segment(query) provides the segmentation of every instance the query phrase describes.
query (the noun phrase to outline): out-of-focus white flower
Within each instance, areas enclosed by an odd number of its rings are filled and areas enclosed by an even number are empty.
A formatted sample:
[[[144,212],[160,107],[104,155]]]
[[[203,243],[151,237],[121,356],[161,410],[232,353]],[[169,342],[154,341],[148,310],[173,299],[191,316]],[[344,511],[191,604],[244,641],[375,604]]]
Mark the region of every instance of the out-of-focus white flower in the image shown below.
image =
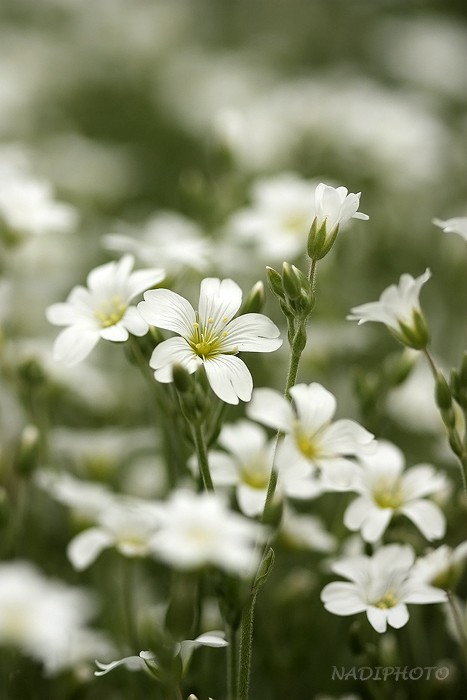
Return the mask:
[[[430,277],[431,273],[428,268],[420,277],[414,278],[408,274],[402,274],[398,285],[392,285],[385,289],[377,302],[371,302],[352,308],[351,313],[346,317],[350,320],[358,320],[359,325],[369,321],[380,322],[386,325],[389,331],[403,344],[416,349],[425,348],[428,341],[428,331],[419,301],[420,290]]]
[[[77,214],[74,208],[69,205],[58,202],[54,199],[51,185],[47,182],[36,179],[20,169],[0,165],[0,222],[12,235],[41,235],[47,233],[61,232],[65,233],[71,231],[77,225]]]
[[[239,211],[233,215],[226,225],[227,234],[236,239],[240,238],[256,247],[260,255],[271,261],[293,258],[305,253],[307,236],[314,218],[314,209],[313,205],[317,182],[305,180],[293,173],[284,173],[277,176],[255,181],[252,190],[252,206]]]
[[[454,548],[444,544],[434,550],[429,551],[425,556],[418,558],[414,568],[414,575],[424,582],[436,587],[442,588],[448,590],[454,590],[459,580],[465,565],[467,558],[467,541],[461,542],[461,544]]]
[[[212,246],[197,224],[179,213],[170,211],[160,211],[152,216],[142,227],[141,234],[127,227],[120,232],[104,236],[104,243],[107,248],[123,253],[132,253],[141,263],[149,264],[154,260],[158,260],[163,267],[167,269],[170,274],[177,273],[186,268],[190,268],[201,271],[206,269],[212,254]]]
[[[389,625],[397,629],[405,625],[410,617],[406,604],[423,604],[445,602],[446,598],[445,592],[426,584],[412,575],[415,557],[413,549],[407,545],[388,545],[379,549],[372,557],[358,556],[334,562],[332,571],[350,580],[346,582],[334,582],[325,586],[321,593],[321,598],[326,609],[334,614],[344,616],[365,612],[370,623],[377,632],[384,633]]]
[[[403,384],[391,390],[387,399],[387,410],[392,419],[405,428],[418,432],[428,431],[444,437],[445,429],[437,407],[434,401],[427,401],[427,396],[431,395],[433,388],[433,376],[427,364],[420,362],[415,365],[408,378]],[[418,355],[413,349],[406,351]]]
[[[11,645],[44,664],[47,674],[54,674],[92,657],[97,653],[109,653],[110,645],[102,636],[85,627],[94,611],[94,605],[90,596],[84,591],[67,585],[57,580],[48,579],[30,563],[22,561],[12,561],[0,564],[0,644]]]
[[[347,506],[344,516],[344,524],[351,530],[360,530],[362,537],[369,542],[375,542],[380,539],[394,515],[401,514],[409,518],[428,540],[439,539],[445,534],[445,518],[440,508],[434,503],[424,497],[434,494],[445,486],[445,478],[429,464],[419,464],[404,471],[405,460],[402,452],[393,444],[383,441],[378,441],[376,451],[372,456],[360,457],[360,464],[356,468],[356,473],[353,489],[360,495]]]
[[[96,519],[97,525],[81,532],[72,539],[67,548],[67,556],[76,570],[83,570],[93,563],[103,550],[112,546],[123,556],[132,558],[148,556],[151,552],[152,539],[159,526],[159,517],[160,509],[159,504],[141,499],[120,497],[115,496],[113,501],[102,511],[98,515]]]
[[[444,232],[448,233],[452,232],[458,234],[462,237],[467,241],[467,217],[456,217],[446,220],[442,220],[435,218],[432,221],[435,225],[441,228]]]
[[[328,532],[319,518],[303,513],[299,513],[289,507],[284,508],[280,526],[280,533],[281,539],[284,539],[289,546],[300,548],[305,548],[313,551],[329,553],[335,550],[337,542],[335,537]]]
[[[53,498],[75,512],[78,517],[94,520],[105,510],[115,502],[115,494],[110,491],[101,483],[79,479],[68,473],[58,473],[51,470],[41,469],[35,475],[35,483]]]
[[[152,539],[151,548],[154,555],[177,569],[190,570],[212,565],[238,576],[249,576],[258,562],[258,554],[255,548],[256,543],[262,536],[264,531],[260,525],[228,509],[223,499],[216,494],[208,493],[198,494],[183,490],[175,491],[159,512],[159,529]]]
[[[315,470],[320,470],[324,481],[329,487],[347,490],[351,487],[355,466],[348,458],[352,456],[357,456],[374,449],[373,436],[355,421],[344,419],[332,422],[336,407],[336,401],[334,396],[319,383],[294,385],[290,390],[292,405],[277,391],[267,388],[255,389],[252,400],[246,410],[249,417],[267,426],[284,432],[286,436],[280,448],[278,462],[286,458],[280,453],[284,450],[290,453],[290,459],[297,464],[304,463],[308,465],[311,476]]]
[[[133,256],[125,255],[117,262],[112,262],[99,266],[90,272],[87,278],[87,288],[78,285],[71,292],[66,302],[51,305],[47,310],[47,319],[53,324],[68,327],[58,335],[54,345],[54,358],[70,366],[80,362],[88,355],[101,338],[117,342],[127,341],[130,333],[139,336],[146,335],[149,326],[140,316],[135,306],[130,306],[130,302],[139,294],[162,281],[165,275],[162,269],[145,269],[132,272],[134,261]]]
[[[216,486],[235,486],[237,502],[242,512],[249,516],[255,516],[261,514],[264,508],[274,453],[274,440],[269,440],[265,431],[255,424],[242,419],[234,425],[224,425],[218,439],[219,444],[228,452],[213,451],[209,453],[209,462],[212,479]],[[293,498],[310,498],[321,492],[320,487],[311,479],[308,465],[298,464],[283,460],[279,474],[277,489],[280,493]]]
[[[206,278],[202,280],[197,313],[189,302],[179,295],[167,289],[151,290],[144,294],[145,301],[138,303],[138,309],[143,319],[149,324],[177,333],[179,337],[173,337],[160,343],[154,350],[149,363],[155,371],[155,379],[161,382],[172,382],[172,364],[179,363],[191,374],[203,364],[212,390],[221,400],[231,404],[238,404],[239,400],[250,401],[253,386],[251,374],[245,364],[237,355],[239,351],[262,352],[272,352],[280,347],[282,340],[278,338],[280,331],[271,320],[262,314],[254,313],[245,314],[234,318],[241,305],[242,295],[240,287],[231,279]]]
[[[144,670],[157,674],[160,669],[159,663],[155,655],[150,651],[141,651],[138,656],[130,656],[108,663],[103,663],[96,661],[99,671],[95,671],[93,675],[102,676],[122,665],[131,671]],[[185,670],[188,664],[194,650],[202,646],[217,648],[228,646],[228,643],[223,632],[215,630],[201,634],[193,640],[185,640],[175,644],[174,652],[174,656],[180,655],[183,670]]]

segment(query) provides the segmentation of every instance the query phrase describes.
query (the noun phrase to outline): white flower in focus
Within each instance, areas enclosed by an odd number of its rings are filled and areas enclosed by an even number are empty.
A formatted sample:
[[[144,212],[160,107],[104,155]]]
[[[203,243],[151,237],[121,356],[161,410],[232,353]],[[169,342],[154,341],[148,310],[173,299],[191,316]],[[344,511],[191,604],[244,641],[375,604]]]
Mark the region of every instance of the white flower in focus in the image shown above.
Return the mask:
[[[394,544],[381,547],[372,557],[364,556],[357,556],[335,562],[332,566],[332,571],[350,580],[345,582],[333,582],[325,586],[321,593],[321,599],[326,609],[333,614],[344,616],[365,612],[370,623],[377,632],[384,633],[389,625],[397,629],[403,627],[409,619],[407,604],[424,604],[446,602],[446,593],[415,578],[412,573],[415,556],[411,546]]]
[[[138,336],[146,335],[149,326],[140,316],[135,306],[130,306],[130,302],[139,294],[162,281],[165,275],[162,269],[145,269],[132,272],[134,261],[133,256],[125,255],[120,261],[107,263],[92,270],[87,277],[87,287],[77,286],[71,292],[66,302],[51,305],[46,312],[48,320],[53,324],[68,327],[58,335],[54,345],[54,359],[71,366],[81,362],[91,351],[101,338],[117,342],[125,342],[131,333]]]
[[[449,233],[454,233],[458,234],[462,237],[467,241],[467,217],[456,217],[446,220],[442,220],[435,218],[432,221],[435,225],[441,228],[444,232]]]
[[[370,321],[383,323],[398,340],[404,344],[415,349],[425,348],[428,341],[428,331],[424,317],[420,307],[419,296],[421,288],[430,279],[431,273],[428,268],[420,277],[414,278],[408,274],[402,274],[398,285],[392,285],[385,289],[381,295],[379,301],[368,303],[352,308],[347,320],[358,320],[358,325]]]
[[[152,539],[151,548],[154,556],[180,570],[191,570],[212,565],[237,576],[249,576],[258,563],[258,554],[255,548],[257,540],[261,539],[264,531],[260,525],[228,509],[223,499],[212,493],[198,494],[183,490],[175,492],[163,506],[159,515],[159,529]]]
[[[21,561],[12,561],[0,564],[0,644],[14,646],[23,653],[41,662],[48,674],[57,673],[93,656],[97,651],[106,652],[104,638],[86,627],[87,622],[94,611],[94,605],[88,594],[79,589],[71,587],[59,581],[48,579],[30,563]],[[82,644],[87,641],[87,648]]]
[[[356,467],[356,475],[353,488],[360,495],[348,505],[344,515],[344,524],[353,531],[360,530],[362,536],[366,542],[375,542],[380,539],[394,515],[401,514],[409,518],[428,540],[439,539],[444,535],[446,523],[444,515],[439,507],[424,497],[437,493],[444,488],[445,482],[443,475],[437,473],[432,465],[420,464],[404,471],[404,456],[396,446],[388,442],[377,442],[377,450],[372,456],[360,457],[360,465]]]
[[[189,302],[179,295],[167,289],[150,290],[144,294],[145,301],[138,303],[138,309],[143,319],[149,324],[177,333],[179,337],[173,337],[160,343],[154,350],[149,363],[155,371],[155,379],[161,382],[172,382],[172,364],[179,363],[191,374],[203,364],[212,390],[221,400],[231,404],[238,404],[239,400],[250,401],[253,384],[251,374],[244,363],[236,354],[241,351],[260,352],[271,352],[279,348],[282,343],[279,330],[271,320],[262,314],[250,313],[234,318],[241,305],[242,295],[240,287],[230,279],[207,278],[202,280],[197,313]]]
[[[374,449],[373,435],[354,421],[346,419],[332,421],[336,408],[336,401],[334,396],[319,383],[294,385],[290,390],[292,405],[277,391],[267,388],[256,389],[247,410],[248,417],[268,426],[284,432],[286,436],[279,450],[278,463],[291,461],[297,465],[301,463],[308,465],[310,478],[315,470],[320,470],[323,483],[331,489],[348,490],[351,486],[356,466],[347,458],[370,452]]]
[[[33,178],[22,169],[9,164],[3,163],[0,169],[0,222],[14,235],[41,235],[47,233],[68,233],[77,225],[77,212],[72,206],[58,202],[54,199],[52,189],[48,182]]]
[[[274,440],[269,440],[266,431],[255,424],[245,420],[240,420],[236,424],[224,425],[217,441],[227,452],[213,451],[209,453],[209,462],[212,479],[216,486],[235,486],[237,500],[241,511],[248,516],[256,516],[262,513],[265,503],[274,454]],[[281,466],[277,487],[278,491],[293,498],[309,498],[315,496],[320,491],[319,487],[310,477],[308,465],[298,464],[288,461]]]
[[[135,498],[115,497],[113,502],[96,517],[97,524],[77,534],[69,543],[67,549],[67,555],[74,568],[78,570],[84,570],[93,563],[103,550],[113,547],[122,555],[130,558],[148,556],[151,552],[152,539],[159,526],[159,516],[160,508],[157,503]]]
[[[185,671],[194,650],[202,646],[217,648],[228,646],[228,643],[223,632],[215,630],[201,634],[193,640],[186,640],[175,644],[174,652],[174,656],[180,655],[183,671]],[[103,663],[96,661],[99,671],[94,672],[94,676],[102,676],[122,665],[132,671],[147,670],[151,673],[160,671],[160,667],[156,656],[150,651],[141,651],[138,656],[130,656],[108,663]]]
[[[201,271],[207,268],[211,256],[211,246],[207,238],[203,236],[200,228],[191,220],[176,212],[168,211],[161,211],[152,216],[143,226],[141,234],[123,228],[121,233],[111,234],[104,236],[104,243],[107,248],[123,253],[129,253],[134,255],[136,259],[145,264],[151,264],[152,260],[157,260],[167,269],[173,272],[189,268]]]
[[[461,544],[454,548],[444,544],[436,549],[429,552],[424,556],[418,558],[414,568],[414,575],[425,583],[447,590],[454,590],[463,572],[467,558],[467,541],[461,542]]]

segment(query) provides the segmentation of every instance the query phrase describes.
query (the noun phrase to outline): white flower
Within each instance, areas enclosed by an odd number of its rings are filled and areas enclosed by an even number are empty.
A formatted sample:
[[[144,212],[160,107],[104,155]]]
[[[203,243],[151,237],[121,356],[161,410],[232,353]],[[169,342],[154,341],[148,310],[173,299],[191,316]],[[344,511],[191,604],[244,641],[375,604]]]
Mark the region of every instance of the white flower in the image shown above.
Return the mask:
[[[85,481],[65,472],[59,473],[51,470],[41,469],[35,475],[35,483],[57,501],[69,507],[81,518],[94,520],[103,511],[115,503],[115,494],[102,484],[98,482]]]
[[[236,356],[239,351],[270,352],[279,348],[282,343],[278,328],[263,314],[251,313],[234,318],[241,305],[242,295],[240,287],[230,279],[205,278],[201,284],[198,311],[194,310],[189,302],[179,295],[167,289],[151,290],[144,294],[145,301],[137,305],[142,317],[147,323],[177,333],[180,337],[173,337],[161,343],[154,349],[149,365],[155,370],[155,379],[161,382],[172,382],[172,364],[177,363],[185,367],[188,372],[192,373],[203,364],[213,392],[226,403],[237,404],[239,400],[250,401],[252,389],[252,378],[244,362]]]
[[[327,531],[319,518],[303,513],[296,512],[289,507],[285,507],[280,525],[280,537],[290,546],[309,549],[311,551],[324,552],[328,553],[336,549],[336,538]]]
[[[105,643],[104,639],[86,627],[87,621],[95,610],[92,600],[87,593],[77,588],[71,587],[59,581],[48,579],[30,563],[21,561],[11,561],[0,564],[0,644],[13,646],[44,664],[47,673],[53,674],[93,656],[96,652],[106,653],[110,645]]]
[[[429,552],[424,556],[417,559],[414,569],[414,575],[425,583],[448,590],[454,590],[462,574],[467,556],[467,541],[461,542],[461,544],[454,548],[444,544],[436,549]]]
[[[123,253],[131,253],[144,264],[150,264],[154,260],[159,260],[161,264],[172,272],[178,272],[186,268],[205,270],[211,257],[211,246],[207,238],[203,237],[201,229],[191,220],[176,212],[168,211],[160,211],[153,215],[143,226],[140,234],[132,230],[124,229],[119,233],[104,236],[104,243],[106,247]]]
[[[345,616],[365,612],[370,623],[377,632],[384,633],[389,625],[397,629],[405,625],[409,618],[407,604],[424,604],[442,602],[446,600],[445,592],[428,585],[417,579],[411,574],[415,556],[411,546],[394,544],[381,547],[372,557],[364,556],[357,556],[335,562],[332,567],[334,572],[348,579],[348,582],[333,582],[324,587],[321,593],[321,598],[327,610],[337,615]]]
[[[263,512],[274,455],[274,440],[269,440],[266,432],[255,424],[245,420],[241,420],[232,425],[224,425],[218,439],[219,444],[228,452],[213,451],[209,453],[209,462],[212,479],[216,486],[235,486],[238,504],[242,512],[249,516],[257,516]],[[321,492],[321,488],[310,478],[308,465],[296,464],[287,460],[281,467],[279,474],[278,491],[293,498],[309,498]]]
[[[428,341],[428,332],[423,314],[420,307],[419,296],[421,288],[432,275],[428,268],[420,277],[414,278],[408,274],[402,274],[398,286],[392,285],[385,289],[381,295],[379,301],[367,303],[353,308],[347,318],[351,320],[358,320],[358,325],[370,321],[384,323],[396,338],[404,344],[417,349],[425,347]]]
[[[396,446],[388,442],[380,441],[377,445],[377,450],[372,456],[360,457],[361,466],[356,467],[357,471],[353,488],[359,495],[347,508],[344,515],[344,524],[351,530],[360,530],[362,537],[369,542],[376,542],[382,535],[394,515],[401,514],[409,518],[428,540],[441,538],[445,531],[445,518],[439,507],[425,498],[443,488],[445,483],[444,476],[437,474],[432,465],[420,464],[404,471],[404,456]]]
[[[278,462],[289,460],[297,465],[301,463],[307,464],[311,477],[314,470],[321,470],[322,478],[330,488],[346,489],[350,487],[354,472],[356,466],[347,458],[372,450],[373,436],[355,421],[344,419],[332,422],[336,407],[336,401],[333,395],[321,385],[317,383],[295,385],[290,391],[292,399],[292,405],[277,391],[267,388],[255,389],[251,403],[246,409],[249,417],[265,425],[283,431],[286,435],[278,455]]]
[[[260,525],[228,509],[222,498],[212,493],[196,494],[182,489],[173,493],[170,499],[164,505],[159,516],[159,529],[152,539],[151,547],[154,555],[177,569],[190,570],[212,565],[240,576],[249,576],[258,562],[258,554],[255,549],[257,540],[262,538],[263,531]]]
[[[76,535],[70,542],[67,548],[67,555],[74,568],[78,570],[83,570],[93,563],[103,550],[113,546],[122,555],[129,558],[148,556],[151,552],[152,539],[159,525],[159,504],[135,498],[115,497],[113,501],[97,515],[97,525],[89,528]]]
[[[180,655],[183,671],[187,667],[193,651],[201,646],[205,646],[215,648],[221,648],[229,645],[223,632],[215,630],[201,634],[193,640],[186,640],[175,644],[174,651],[174,656]],[[131,656],[107,663],[103,663],[96,661],[99,671],[94,672],[94,676],[102,676],[116,668],[123,665],[129,670],[133,671],[142,670],[148,670],[157,674],[160,668],[157,658],[151,651],[141,651],[138,656]]]
[[[54,345],[54,358],[70,366],[77,364],[87,356],[101,338],[118,342],[126,341],[131,333],[140,337],[147,333],[148,326],[138,313],[135,306],[130,306],[130,302],[138,295],[150,287],[161,282],[164,277],[164,271],[160,269],[146,269],[132,272],[134,261],[133,256],[125,255],[120,261],[107,263],[96,268],[89,273],[87,280],[88,287],[78,286],[72,290],[66,302],[51,305],[47,310],[47,318],[53,324],[68,327],[58,335]]]
[[[467,241],[467,217],[456,217],[446,220],[442,220],[435,218],[432,220],[433,224],[440,227],[444,232],[448,233],[450,232],[458,234],[462,237]]]
[[[58,202],[54,200],[51,186],[47,182],[35,179],[19,168],[3,165],[0,169],[0,220],[12,234],[25,235],[41,235],[47,233],[66,233],[72,230],[77,222],[77,214],[74,208],[69,205]]]

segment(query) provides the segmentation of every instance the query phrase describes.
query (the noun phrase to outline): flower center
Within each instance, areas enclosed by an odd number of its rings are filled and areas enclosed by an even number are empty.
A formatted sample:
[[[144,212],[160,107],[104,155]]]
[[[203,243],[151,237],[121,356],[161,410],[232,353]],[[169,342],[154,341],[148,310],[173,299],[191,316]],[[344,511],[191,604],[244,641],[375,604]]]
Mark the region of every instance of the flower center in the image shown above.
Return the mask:
[[[210,317],[206,325],[200,324],[198,321],[193,324],[193,330],[192,335],[189,341],[190,345],[195,353],[200,357],[205,360],[212,358],[221,353],[226,338],[228,334],[225,330],[220,330],[218,326],[214,327],[214,320]],[[225,326],[229,321],[225,317],[222,321]]]
[[[114,295],[111,299],[102,301],[99,307],[94,312],[94,314],[100,322],[102,327],[104,328],[112,326],[118,323],[124,315],[128,307],[120,295]]]
[[[395,594],[394,590],[387,590],[384,594],[380,599],[373,603],[374,606],[380,609],[386,609],[394,607],[399,603],[399,601]]]
[[[299,450],[307,459],[314,460],[319,456],[321,452],[317,441],[315,436],[311,436],[303,432],[298,429],[295,433],[296,444]]]
[[[376,504],[381,508],[386,508],[397,509],[403,504],[403,493],[402,484],[400,479],[392,480],[382,477],[375,485],[373,489],[373,498]]]
[[[242,466],[241,472],[240,474],[242,482],[252,488],[260,490],[264,489],[268,486],[269,478],[269,470],[265,463],[261,460],[256,459]]]

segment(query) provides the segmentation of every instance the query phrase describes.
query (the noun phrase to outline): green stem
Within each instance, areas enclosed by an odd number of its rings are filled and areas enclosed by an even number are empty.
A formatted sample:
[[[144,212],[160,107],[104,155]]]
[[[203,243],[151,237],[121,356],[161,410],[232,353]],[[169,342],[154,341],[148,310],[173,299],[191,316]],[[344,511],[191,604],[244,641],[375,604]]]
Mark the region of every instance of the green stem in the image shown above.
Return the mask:
[[[192,426],[194,440],[198,461],[199,470],[203,481],[204,487],[206,491],[214,492],[215,490],[211,476],[209,466],[207,449],[202,427],[199,422],[195,422]]]
[[[254,616],[257,593],[256,587],[250,591],[250,599],[248,605],[243,612],[241,626],[240,661],[240,672],[238,700],[248,700],[249,694],[251,663],[253,635]]]
[[[228,675],[228,700],[238,700],[238,681],[239,677],[238,660],[238,627],[231,625],[229,627],[229,645],[227,649],[228,661],[228,669],[227,667]]]
[[[452,591],[448,590],[447,592],[448,600],[448,604],[452,613],[454,624],[459,637],[459,641],[462,651],[465,667],[467,670],[467,635],[464,624]]]
[[[449,439],[449,443],[453,452],[459,461],[460,468],[464,494],[467,499],[467,450],[464,445],[461,437],[454,423],[454,417],[451,424],[446,417],[446,413],[440,410],[440,414],[447,431]],[[440,371],[429,349],[425,346],[423,352],[428,361],[431,370],[436,383]]]

